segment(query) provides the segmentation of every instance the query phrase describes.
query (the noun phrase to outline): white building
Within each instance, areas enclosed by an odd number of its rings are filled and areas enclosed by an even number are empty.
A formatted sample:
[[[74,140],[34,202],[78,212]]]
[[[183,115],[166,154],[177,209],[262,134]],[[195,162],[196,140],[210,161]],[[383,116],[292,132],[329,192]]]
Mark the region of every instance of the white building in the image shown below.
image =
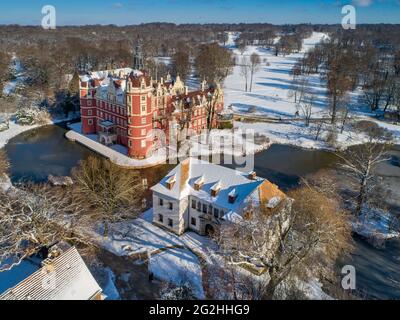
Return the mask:
[[[277,186],[264,179],[257,177],[254,172],[247,174],[231,169],[193,158],[188,158],[176,167],[156,185],[151,188],[153,192],[153,223],[180,235],[189,229],[203,235],[214,232],[215,228],[224,220],[242,219],[255,205],[259,205],[261,200],[270,208],[275,208],[286,196]]]

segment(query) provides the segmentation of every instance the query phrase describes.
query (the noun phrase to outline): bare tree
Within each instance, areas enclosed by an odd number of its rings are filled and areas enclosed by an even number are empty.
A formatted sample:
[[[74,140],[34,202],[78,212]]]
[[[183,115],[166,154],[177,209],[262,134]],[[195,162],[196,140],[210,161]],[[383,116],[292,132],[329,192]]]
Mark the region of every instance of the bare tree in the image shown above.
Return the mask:
[[[73,197],[68,189],[55,189],[43,184],[42,186],[25,186],[20,190],[7,193],[0,190],[0,272],[8,270],[21,263],[23,259],[36,253],[44,247],[48,247],[61,240],[73,242],[86,242],[74,233],[74,222],[85,208],[85,202],[81,202]]]
[[[378,164],[391,159],[386,153],[392,144],[392,135],[384,129],[377,126],[371,126],[364,131],[362,135],[366,135],[366,141],[364,144],[350,148],[340,152],[336,152],[337,157],[341,160],[341,168],[352,178],[355,183],[356,197],[355,214],[360,215],[364,205],[368,200],[368,198],[375,185],[374,179],[375,177],[375,169]]]
[[[93,218],[102,221],[104,229],[104,236],[108,236],[109,223],[117,221],[124,217],[135,217],[138,213],[139,204],[142,199],[143,191],[137,172],[133,171],[125,170],[115,165],[108,160],[102,159],[95,157],[90,157],[86,160],[82,161],[78,167],[74,169],[72,175],[75,183],[73,191],[78,199],[84,200],[91,205]]]
[[[303,101],[297,104],[296,103],[296,108],[299,115],[303,118],[304,118],[305,124],[308,127],[310,125],[310,121],[312,117],[314,104],[315,104],[315,95],[311,94],[306,97],[307,98],[302,99]]]
[[[186,80],[190,72],[190,66],[191,68],[190,62],[190,58],[188,53],[184,51],[178,51],[173,55],[172,60],[172,68],[173,76],[176,76],[175,77],[179,75],[182,79],[182,80]]]
[[[222,95],[222,93],[220,89],[220,85],[218,83],[217,88],[212,88],[208,94],[207,99],[206,109],[207,115],[207,128],[209,132],[211,131],[213,127],[218,105],[221,103]]]
[[[250,72],[250,66],[247,58],[245,57],[244,56],[241,60],[240,65],[240,72],[243,77],[244,77],[245,81],[245,90],[247,93],[248,89],[248,80]]]
[[[206,44],[201,46],[195,60],[195,64],[196,68],[199,78],[204,79],[209,83],[222,83],[232,70],[234,64],[234,60],[231,51],[218,45],[216,42],[211,44]]]
[[[1,149],[0,150],[0,178],[5,174],[8,172],[10,165],[8,158],[5,151]]]
[[[294,199],[293,205],[290,211],[291,201],[287,199],[281,203],[279,209],[271,211],[267,208],[265,203],[260,206],[258,211],[254,212],[249,218],[237,223],[222,226],[218,239],[222,254],[229,260],[230,264],[258,269],[264,267],[270,279],[264,290],[264,298],[272,299],[278,286],[284,281],[293,277],[308,279],[312,273],[318,273],[325,269],[332,269],[338,256],[350,249],[349,243],[351,236],[350,226],[347,220],[347,214],[341,210],[338,202],[333,198],[328,197],[309,186],[304,186],[289,193],[290,197]],[[308,270],[307,274],[303,270]]]
[[[253,80],[254,74],[258,72],[260,67],[261,61],[260,57],[257,53],[253,53],[250,57],[250,92],[252,92]]]

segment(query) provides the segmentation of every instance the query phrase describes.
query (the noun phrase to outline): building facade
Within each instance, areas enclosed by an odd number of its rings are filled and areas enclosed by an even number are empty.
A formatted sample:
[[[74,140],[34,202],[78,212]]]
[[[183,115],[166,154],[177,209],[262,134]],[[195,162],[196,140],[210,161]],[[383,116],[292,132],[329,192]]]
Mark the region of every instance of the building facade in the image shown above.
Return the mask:
[[[253,172],[247,174],[238,172],[234,170],[194,158],[188,158],[176,167],[156,185],[152,187],[153,195],[153,223],[179,235],[188,230],[204,235],[213,233],[223,221],[233,222],[245,218],[247,214],[251,214],[253,209],[261,204],[266,205],[266,210],[273,210],[292,205],[287,197],[278,187],[267,180],[260,178]]]
[[[198,91],[189,91],[178,75],[174,81],[169,75],[164,79],[154,80],[143,70],[125,68],[113,70],[94,72],[80,77],[80,100],[82,124],[82,133],[87,135],[94,134],[98,135],[98,141],[106,145],[119,144],[127,148],[128,156],[138,159],[148,158],[158,148],[164,143],[168,143],[171,136],[179,141],[193,134],[198,134],[204,129],[217,127],[218,119],[224,108],[224,102],[223,91],[219,85],[208,86],[204,81]],[[139,45],[135,50],[134,67],[143,67],[143,60]],[[154,129],[161,129],[165,134],[166,139],[160,142],[160,137],[154,133]]]

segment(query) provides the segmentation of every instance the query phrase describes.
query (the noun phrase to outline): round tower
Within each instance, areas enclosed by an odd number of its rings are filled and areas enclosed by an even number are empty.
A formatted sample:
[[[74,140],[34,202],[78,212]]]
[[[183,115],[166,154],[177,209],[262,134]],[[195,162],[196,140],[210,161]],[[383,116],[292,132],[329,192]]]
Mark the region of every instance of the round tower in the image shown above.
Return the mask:
[[[97,132],[96,113],[97,112],[96,105],[96,101],[95,97],[96,87],[92,80],[90,80],[87,76],[83,76],[79,81],[80,101],[81,110],[82,128],[82,134],[93,134]]]
[[[152,98],[152,90],[153,90],[150,78],[146,75],[133,73],[128,77],[127,88],[127,99],[128,121],[128,155],[133,158],[142,159],[151,156],[153,149],[153,121]]]

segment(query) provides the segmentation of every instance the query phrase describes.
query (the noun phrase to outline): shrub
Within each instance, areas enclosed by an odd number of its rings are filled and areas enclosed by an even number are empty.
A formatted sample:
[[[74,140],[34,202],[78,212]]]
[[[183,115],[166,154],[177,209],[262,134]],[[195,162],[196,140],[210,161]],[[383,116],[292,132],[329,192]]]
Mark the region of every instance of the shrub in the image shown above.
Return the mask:
[[[368,132],[372,130],[377,130],[379,127],[380,126],[376,123],[372,121],[364,120],[360,120],[362,121],[355,122],[353,126],[356,131],[363,132]]]
[[[20,108],[17,112],[15,116],[17,123],[21,125],[28,125],[39,124],[41,125],[49,123],[51,121],[51,117],[49,113],[46,109],[41,109],[37,107],[32,107],[28,108]]]
[[[221,129],[232,129],[233,127],[233,123],[231,122],[220,122],[219,127]]]

